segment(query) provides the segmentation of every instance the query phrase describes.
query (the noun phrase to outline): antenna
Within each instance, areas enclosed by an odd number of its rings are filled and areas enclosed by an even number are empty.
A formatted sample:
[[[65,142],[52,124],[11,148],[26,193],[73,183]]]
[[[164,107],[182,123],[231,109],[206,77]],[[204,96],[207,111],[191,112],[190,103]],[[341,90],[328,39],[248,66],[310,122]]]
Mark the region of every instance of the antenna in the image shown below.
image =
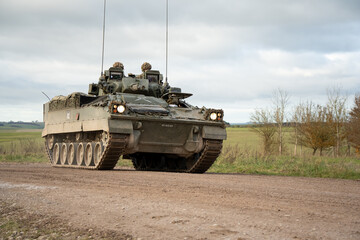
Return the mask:
[[[101,72],[101,76],[103,75],[103,71],[104,57],[104,49],[105,33],[105,21],[106,5],[106,0],[104,0],[104,6],[103,21],[103,31],[102,46],[102,57]]]
[[[166,70],[165,81],[165,85],[168,85],[168,0],[166,0]]]
[[[49,102],[51,99],[49,98],[47,94],[42,91],[41,92],[48,98]]]

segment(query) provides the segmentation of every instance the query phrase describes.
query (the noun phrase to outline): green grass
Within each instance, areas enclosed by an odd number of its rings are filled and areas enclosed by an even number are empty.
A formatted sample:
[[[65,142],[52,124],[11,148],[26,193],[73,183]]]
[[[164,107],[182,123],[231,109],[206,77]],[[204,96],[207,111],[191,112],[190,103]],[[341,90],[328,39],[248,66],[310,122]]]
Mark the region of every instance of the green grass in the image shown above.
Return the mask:
[[[291,176],[318,177],[329,178],[360,179],[360,160],[353,158],[339,158],[317,157],[304,158],[296,157],[280,156],[282,157],[256,158],[250,158],[244,159],[238,158],[233,162],[228,162],[220,157],[209,170],[209,172],[222,173],[234,173],[257,174],[268,175]]]
[[[117,161],[117,166],[121,167],[132,168],[133,166],[132,161],[128,159],[122,159],[122,156],[118,162]]]
[[[227,128],[227,140],[223,143],[226,145],[230,145],[239,144],[243,145],[256,146],[260,141],[260,137],[254,132],[249,129],[251,128]]]
[[[0,130],[11,130],[24,129],[22,130],[29,129],[43,129],[44,125],[44,123],[42,122],[0,122]]]
[[[273,175],[292,176],[319,177],[335,178],[354,179],[360,179],[360,159],[356,157],[352,151],[349,157],[334,158],[331,151],[325,151],[323,156],[312,156],[312,150],[304,147],[300,151],[300,147],[298,147],[296,156],[293,156],[294,152],[294,144],[292,144],[292,128],[285,128],[285,139],[284,154],[278,157],[275,150],[273,155],[265,157],[262,153],[261,139],[256,133],[249,128],[243,127],[241,128],[227,128],[228,139],[224,141],[222,153],[214,164],[209,170],[209,172],[224,173],[234,173],[257,174]],[[0,130],[0,162],[48,162],[47,158],[44,151],[44,141],[41,137],[41,132],[30,132],[10,131]],[[118,166],[131,167],[132,165],[131,161],[119,159]]]
[[[10,142],[18,140],[27,139],[37,139],[41,138],[41,132],[40,130],[30,131],[29,132],[16,129],[18,130],[0,130],[0,143],[5,142]]]
[[[0,130],[0,162],[46,162],[48,161],[44,151],[44,141],[41,137],[41,131],[32,132],[28,132],[8,131]]]
[[[19,154],[21,155],[14,155],[10,154],[4,155],[0,155],[0,162],[14,162],[23,163],[27,162],[40,163],[44,163],[49,162],[49,161],[45,154],[37,154],[25,155]]]

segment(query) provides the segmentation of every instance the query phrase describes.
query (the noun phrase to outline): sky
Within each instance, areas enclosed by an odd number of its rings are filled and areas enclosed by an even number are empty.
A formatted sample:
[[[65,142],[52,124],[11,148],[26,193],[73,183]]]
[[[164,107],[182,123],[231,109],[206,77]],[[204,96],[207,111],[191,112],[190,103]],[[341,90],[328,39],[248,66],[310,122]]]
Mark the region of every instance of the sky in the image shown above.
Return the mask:
[[[274,0],[270,1],[256,0],[169,0],[169,58],[168,77],[170,85],[195,94],[186,101],[195,106],[224,109],[226,122],[235,123],[248,122],[255,109],[271,107],[273,93],[279,88],[290,96],[289,109],[301,101],[312,101],[325,105],[328,89],[339,88],[348,98],[349,108],[355,94],[360,92],[360,0]],[[73,92],[88,92],[88,83],[97,83],[101,70],[103,0],[0,0],[0,121],[42,121],[42,104],[48,100],[41,92],[45,92],[50,98],[59,95],[67,95]],[[141,73],[140,65],[146,61],[165,74],[165,0],[107,0],[104,70],[108,68],[117,60],[125,64],[125,73]]]

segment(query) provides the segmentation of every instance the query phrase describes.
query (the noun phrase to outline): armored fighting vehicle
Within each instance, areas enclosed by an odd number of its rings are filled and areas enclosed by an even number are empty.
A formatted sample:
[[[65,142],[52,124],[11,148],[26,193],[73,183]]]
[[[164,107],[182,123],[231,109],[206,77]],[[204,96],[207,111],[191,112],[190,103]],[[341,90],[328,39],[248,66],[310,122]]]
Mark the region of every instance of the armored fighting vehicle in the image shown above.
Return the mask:
[[[92,169],[113,169],[121,156],[125,159],[131,159],[136,170],[166,171],[197,173],[203,173],[211,166],[221,152],[223,140],[227,137],[223,117],[223,110],[219,109],[198,108],[187,103],[184,99],[189,97],[193,94],[181,92],[180,88],[170,87],[167,82],[163,83],[163,76],[159,71],[151,69],[150,63],[143,63],[141,75],[129,74],[125,77],[123,64],[116,62],[113,66],[104,72],[97,84],[90,84],[88,94],[75,92],[67,96],[58,96],[43,105],[43,110],[45,126],[41,136],[45,138],[45,146],[48,157],[53,166]]]

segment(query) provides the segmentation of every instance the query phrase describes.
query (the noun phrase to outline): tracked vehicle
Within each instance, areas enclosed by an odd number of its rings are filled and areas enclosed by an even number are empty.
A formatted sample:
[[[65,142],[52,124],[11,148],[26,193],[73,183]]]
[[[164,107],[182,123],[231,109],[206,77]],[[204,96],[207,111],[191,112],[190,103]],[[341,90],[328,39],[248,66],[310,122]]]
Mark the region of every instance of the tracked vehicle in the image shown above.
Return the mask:
[[[130,74],[125,77],[123,64],[117,62],[100,77],[97,84],[90,84],[88,94],[75,92],[67,96],[58,96],[43,105],[43,110],[45,126],[41,136],[45,138],[45,149],[51,164],[57,167],[64,167],[105,170],[113,169],[121,156],[125,159],[131,159],[136,170],[168,171],[178,172],[203,173],[211,166],[221,152],[223,142],[226,138],[225,124],[223,120],[223,110],[193,107],[184,100],[193,94],[183,93],[180,88],[174,88],[163,82],[163,76],[159,71],[151,70],[151,64],[143,63],[141,75]]]

